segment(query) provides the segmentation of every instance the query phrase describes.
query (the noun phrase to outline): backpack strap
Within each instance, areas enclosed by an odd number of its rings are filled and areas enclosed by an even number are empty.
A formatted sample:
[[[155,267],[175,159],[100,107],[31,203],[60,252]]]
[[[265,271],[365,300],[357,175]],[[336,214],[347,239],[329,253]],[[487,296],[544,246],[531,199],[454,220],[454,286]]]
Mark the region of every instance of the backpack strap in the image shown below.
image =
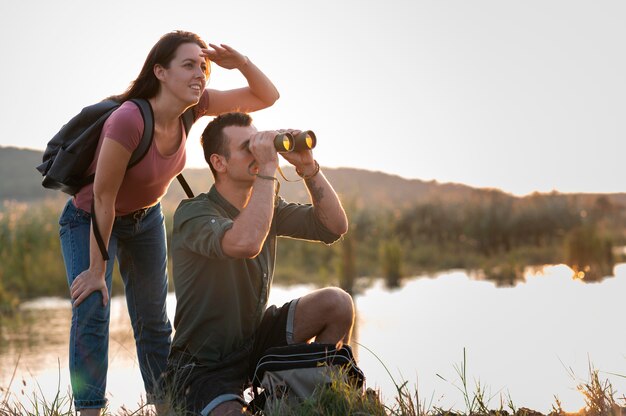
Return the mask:
[[[144,131],[140,142],[138,146],[132,154],[129,163],[128,168],[132,167],[141,161],[146,154],[150,147],[153,139],[154,131],[154,114],[151,106],[147,100],[143,99],[131,99],[131,101],[139,107],[144,121]],[[182,116],[182,119],[186,135],[188,135],[193,123],[195,120],[195,116],[193,106],[185,111]],[[188,198],[193,198],[194,195],[189,185],[182,174],[177,175],[177,178]]]
[[[152,143],[154,132],[154,114],[151,106],[146,99],[130,99],[139,107],[144,123],[144,128],[141,140],[137,148],[132,153],[127,169],[131,168],[141,161],[147,153]],[[95,238],[102,256],[105,261],[109,260],[108,252],[98,227],[95,212],[94,199],[92,202],[92,224]],[[182,118],[186,134],[188,134],[195,119],[193,107],[185,111]],[[188,198],[193,198],[194,194],[181,172],[177,177]]]
[[[154,131],[154,116],[152,108],[148,101],[145,99],[131,99],[131,101],[137,105],[141,112],[144,124],[143,134],[139,144],[132,154],[127,169],[128,169],[134,166],[141,161],[146,154],[150,147],[153,139]]]
[[[104,242],[98,227],[96,216],[95,205],[95,198],[92,193],[91,215],[92,225],[94,236],[104,261],[108,261],[109,259],[107,248]]]
[[[182,119],[186,135],[188,135],[193,124],[195,120],[194,107],[191,107],[185,111],[182,116]],[[194,195],[189,185],[182,174],[177,175],[177,179],[185,192],[188,198],[193,198]]]
[[[189,185],[182,174],[182,173],[178,175],[177,174],[177,179],[185,192],[188,198],[193,198],[194,194]]]
[[[185,111],[181,117],[182,117],[183,123],[185,130],[187,136],[195,120],[195,115],[194,110],[195,106],[191,107]]]
[[[146,99],[131,99],[131,101],[139,107],[144,123],[144,128],[142,137],[139,144],[132,154],[127,168],[131,168],[142,160],[145,156],[151,145],[154,134],[154,114],[151,106]],[[185,111],[181,117],[186,134],[187,136],[195,120],[194,107],[191,107]]]

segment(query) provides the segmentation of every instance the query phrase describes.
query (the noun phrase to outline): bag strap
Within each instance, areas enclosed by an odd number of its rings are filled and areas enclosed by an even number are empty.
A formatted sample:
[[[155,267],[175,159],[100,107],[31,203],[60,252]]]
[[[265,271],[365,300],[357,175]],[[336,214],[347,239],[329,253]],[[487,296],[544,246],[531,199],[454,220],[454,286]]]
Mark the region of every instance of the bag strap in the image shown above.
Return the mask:
[[[188,135],[193,124],[195,119],[194,107],[191,107],[185,111],[182,116],[182,119],[186,135]],[[181,174],[177,175],[177,179],[185,192],[188,198],[193,198],[194,194],[191,189],[181,172]]]
[[[185,192],[188,198],[194,198],[194,194],[189,185],[182,174],[182,173],[178,175],[177,174],[177,179]]]
[[[144,128],[141,140],[137,148],[132,153],[127,169],[131,168],[141,161],[148,151],[152,143],[154,132],[154,114],[151,106],[146,99],[131,99],[139,108],[144,121]],[[95,208],[95,198],[92,197],[91,215],[93,232],[104,261],[108,261],[109,257],[108,252],[97,224]],[[188,134],[195,119],[193,106],[183,113],[182,118],[186,136]],[[182,174],[177,175],[177,179],[185,192],[188,198],[193,198],[194,194],[185,178]]]
[[[98,226],[96,217],[95,204],[95,198],[92,193],[91,216],[92,226],[95,238],[104,261],[108,261],[109,259],[107,248],[105,245]]]
[[[139,107],[144,123],[143,134],[139,144],[132,154],[127,169],[128,169],[134,166],[142,160],[145,156],[151,145],[154,133],[154,116],[152,108],[148,101],[145,99],[131,99],[131,101]]]
[[[144,128],[141,140],[138,146],[133,152],[126,169],[129,169],[141,161],[149,149],[152,142],[154,131],[154,117],[152,109],[148,101],[144,99],[131,99],[131,101],[139,107],[144,123]],[[91,216],[93,232],[100,251],[102,255],[103,260],[108,261],[109,259],[107,248],[104,242],[98,226],[95,207],[95,199],[92,194]]]
[[[140,109],[144,122],[144,129],[141,141],[131,156],[128,167],[128,169],[140,162],[146,154],[150,147],[153,139],[154,131],[154,114],[151,106],[146,99],[131,99]],[[188,135],[195,119],[194,108],[190,107],[181,116],[186,135]],[[189,199],[195,197],[190,187],[181,172],[177,177],[178,181]]]
[[[185,130],[187,136],[195,120],[195,116],[194,109],[196,107],[191,107],[185,111],[181,117],[182,117],[183,123]]]

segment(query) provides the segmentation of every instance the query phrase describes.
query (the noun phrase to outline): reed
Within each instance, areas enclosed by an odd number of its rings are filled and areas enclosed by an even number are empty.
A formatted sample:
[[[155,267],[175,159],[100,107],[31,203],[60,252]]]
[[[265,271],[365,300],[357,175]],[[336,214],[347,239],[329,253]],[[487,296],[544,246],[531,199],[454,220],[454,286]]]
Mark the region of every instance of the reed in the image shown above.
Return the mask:
[[[518,408],[513,403],[509,395],[503,395],[499,392],[491,396],[487,394],[488,389],[477,380],[472,388],[468,378],[466,353],[464,349],[462,362],[454,366],[460,383],[457,388],[462,395],[465,403],[465,410],[447,409],[432,406],[432,398],[428,401],[424,401],[419,394],[417,387],[411,392],[406,381],[398,382],[393,377],[383,362],[376,356],[387,371],[396,388],[394,402],[390,405],[384,404],[379,391],[367,389],[364,394],[340,381],[340,376],[332,383],[319,389],[312,397],[295,406],[278,400],[268,411],[257,413],[256,416],[282,416],[293,415],[310,416],[317,415],[340,416],[459,416],[541,416],[542,413],[523,407]],[[586,407],[575,413],[567,413],[562,408],[562,404],[557,396],[551,411],[545,416],[620,416],[626,413],[626,397],[616,398],[616,394],[609,380],[601,380],[599,371],[590,364],[588,379],[583,381],[577,379],[577,389],[584,397]],[[61,393],[59,381],[57,392],[52,398],[46,398],[39,387],[29,396],[16,397],[11,391],[15,373],[15,369],[8,387],[0,387],[0,416],[66,416],[75,415],[76,411],[73,407],[71,391],[65,394]],[[123,407],[115,414],[108,409],[103,410],[103,416],[151,416],[156,415],[154,407],[140,402],[135,411]],[[183,411],[171,411],[168,416],[183,416]],[[500,397],[499,403],[491,407],[491,402],[496,396]]]

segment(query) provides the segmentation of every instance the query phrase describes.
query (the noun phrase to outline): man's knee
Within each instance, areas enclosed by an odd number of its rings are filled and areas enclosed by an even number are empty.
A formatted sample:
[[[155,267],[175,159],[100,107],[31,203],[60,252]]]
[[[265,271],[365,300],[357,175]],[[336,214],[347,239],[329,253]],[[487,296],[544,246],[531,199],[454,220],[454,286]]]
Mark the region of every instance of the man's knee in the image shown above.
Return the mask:
[[[345,291],[337,287],[324,288],[324,307],[326,316],[336,322],[340,322],[351,325],[353,324],[355,310],[352,297]]]
[[[319,289],[301,298],[297,304],[294,322],[294,342],[303,342],[315,338],[317,342],[332,343],[349,340],[354,322],[354,306],[351,296],[341,289],[334,287]]]

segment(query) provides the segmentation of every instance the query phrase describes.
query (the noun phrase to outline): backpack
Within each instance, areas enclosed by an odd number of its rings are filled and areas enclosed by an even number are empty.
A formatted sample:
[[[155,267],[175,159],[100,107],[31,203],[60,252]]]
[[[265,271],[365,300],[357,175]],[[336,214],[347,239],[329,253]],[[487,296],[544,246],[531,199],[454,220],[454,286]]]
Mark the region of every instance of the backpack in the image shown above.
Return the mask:
[[[43,175],[42,185],[46,188],[60,190],[70,195],[74,195],[84,186],[93,182],[95,175],[84,175],[93,161],[103,125],[112,112],[122,104],[113,100],[105,100],[84,108],[66,124],[61,129],[48,143],[43,155],[43,163],[35,168]],[[139,163],[146,154],[152,142],[154,130],[154,118],[151,106],[146,99],[131,99],[139,107],[144,121],[144,131],[139,145],[132,153],[127,169]],[[187,135],[194,121],[193,107],[185,112],[182,117],[185,130]],[[193,197],[193,193],[181,173],[177,178],[189,198]]]
[[[105,100],[84,108],[66,124],[59,131],[48,143],[43,155],[43,163],[35,168],[43,175],[42,185],[46,188],[60,190],[73,196],[84,186],[94,181],[95,174],[86,176],[86,172],[94,159],[102,128],[107,118],[122,104],[113,100]],[[154,117],[152,109],[147,99],[130,99],[139,107],[144,123],[144,131],[138,147],[132,153],[127,169],[139,163],[151,146],[154,132]],[[109,260],[107,250],[98,228],[94,210],[92,204],[92,219],[94,235],[104,261]],[[181,116],[186,134],[188,134],[194,121],[193,106]],[[181,173],[177,177],[188,198],[193,198],[194,194]]]
[[[269,410],[274,406],[281,406],[281,402],[285,402],[288,407],[311,397],[315,391],[337,380],[344,382],[361,391],[364,391],[365,377],[357,365],[349,345],[344,345],[338,349],[334,344],[314,343],[300,343],[285,346],[268,348],[263,354],[256,365],[252,377],[252,391],[253,399],[248,407],[255,411]]]

